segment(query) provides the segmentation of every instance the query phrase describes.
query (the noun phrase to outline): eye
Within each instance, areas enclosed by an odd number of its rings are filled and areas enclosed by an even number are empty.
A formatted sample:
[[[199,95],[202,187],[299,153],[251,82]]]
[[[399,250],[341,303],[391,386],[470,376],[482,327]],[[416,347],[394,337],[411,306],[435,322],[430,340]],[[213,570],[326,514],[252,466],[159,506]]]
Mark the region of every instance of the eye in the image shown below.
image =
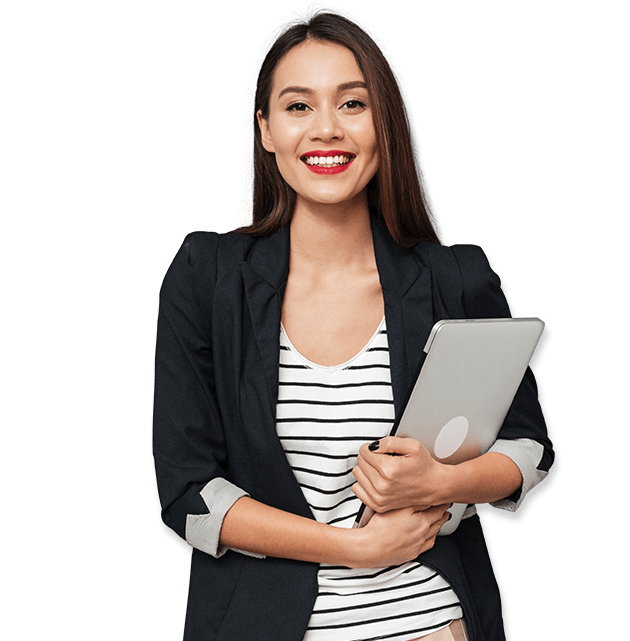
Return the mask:
[[[341,107],[348,110],[356,111],[360,111],[366,108],[367,106],[365,103],[359,100],[354,99],[347,102]]]
[[[286,111],[304,112],[308,110],[310,108],[305,103],[301,102],[296,102],[291,104],[286,107]]]

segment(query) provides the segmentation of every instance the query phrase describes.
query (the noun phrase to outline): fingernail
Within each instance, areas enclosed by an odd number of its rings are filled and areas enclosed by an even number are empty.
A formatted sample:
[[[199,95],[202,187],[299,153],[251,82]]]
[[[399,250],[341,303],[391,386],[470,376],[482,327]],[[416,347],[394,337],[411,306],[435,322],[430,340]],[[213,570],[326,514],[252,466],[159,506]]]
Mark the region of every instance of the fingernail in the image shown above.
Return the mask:
[[[380,441],[378,440],[373,442],[368,445],[368,449],[371,451],[375,451],[379,449],[380,445]]]
[[[448,515],[447,522],[451,520],[452,516],[453,516],[452,513],[448,513]]]

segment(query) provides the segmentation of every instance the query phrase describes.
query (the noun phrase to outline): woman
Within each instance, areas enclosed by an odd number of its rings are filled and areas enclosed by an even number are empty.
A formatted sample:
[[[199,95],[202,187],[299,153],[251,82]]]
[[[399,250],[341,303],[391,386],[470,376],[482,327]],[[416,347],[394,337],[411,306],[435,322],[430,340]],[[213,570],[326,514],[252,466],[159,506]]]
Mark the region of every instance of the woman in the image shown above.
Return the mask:
[[[553,459],[531,372],[527,373],[493,448],[484,456],[456,466],[439,465],[417,441],[387,436],[434,321],[450,317],[503,317],[510,314],[498,282],[479,247],[441,247],[423,202],[402,100],[393,75],[376,44],[354,22],[323,12],[306,23],[289,28],[276,40],[262,66],[256,95],[254,225],[229,234],[197,233],[188,236],[168,271],[161,292],[156,365],[154,453],[164,521],[194,546],[185,640],[254,640],[445,639],[504,639],[499,595],[474,506],[453,534],[436,538],[452,503],[490,502],[514,510],[530,488],[545,476]],[[364,529],[350,528],[361,500],[377,512]]]

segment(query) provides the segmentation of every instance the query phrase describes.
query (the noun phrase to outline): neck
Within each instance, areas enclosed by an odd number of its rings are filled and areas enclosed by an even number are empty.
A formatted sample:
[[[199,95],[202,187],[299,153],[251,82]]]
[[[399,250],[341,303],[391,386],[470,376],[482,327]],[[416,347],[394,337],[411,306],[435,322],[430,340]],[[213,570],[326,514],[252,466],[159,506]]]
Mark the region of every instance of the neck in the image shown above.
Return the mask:
[[[327,205],[304,202],[297,204],[291,223],[291,260],[299,258],[302,265],[309,265],[314,269],[328,272],[343,269],[361,268],[374,263],[374,254],[370,218],[367,200],[363,197],[346,203]]]

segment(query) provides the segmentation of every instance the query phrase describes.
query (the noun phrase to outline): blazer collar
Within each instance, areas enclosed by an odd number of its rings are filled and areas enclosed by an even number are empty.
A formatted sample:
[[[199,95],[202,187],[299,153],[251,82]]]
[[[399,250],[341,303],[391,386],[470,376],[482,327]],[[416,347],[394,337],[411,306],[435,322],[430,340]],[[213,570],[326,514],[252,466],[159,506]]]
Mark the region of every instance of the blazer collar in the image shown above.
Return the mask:
[[[275,233],[257,238],[248,254],[245,263],[258,277],[264,281],[273,289],[278,291],[286,285],[289,271],[290,243],[290,226],[287,225]]]
[[[289,268],[290,233],[288,226],[275,233],[255,239],[246,258],[241,264],[245,295],[259,352],[261,356],[269,392],[274,410],[278,399],[280,335],[282,304]]]
[[[402,410],[411,381],[424,355],[423,349],[433,323],[433,301],[430,271],[422,259],[422,253],[415,248],[404,248],[397,244],[389,233],[384,223],[372,216],[373,240],[378,271],[383,292],[390,359],[390,369],[396,415]]]
[[[371,222],[375,254],[382,287],[394,295],[402,297],[418,278],[423,269],[411,251],[398,245],[391,236],[384,223],[379,220],[376,215],[372,213]],[[275,233],[258,238],[253,245],[245,263],[276,291],[286,286],[289,270],[290,242],[290,226],[288,225]]]
[[[383,222],[373,214],[371,220],[374,248],[377,265],[382,288],[391,294],[402,298],[420,275],[422,270],[421,266],[415,259],[412,251],[397,244],[392,237]]]
[[[385,302],[385,312],[389,344],[392,382],[396,411],[400,410],[412,376],[423,353],[423,348],[433,323],[432,290],[430,272],[417,252],[397,245],[382,222],[373,214],[371,220],[375,255]],[[245,260],[241,265],[247,301],[258,346],[263,362],[270,394],[275,408],[278,392],[278,372],[279,338],[283,297],[289,271],[290,230],[287,226],[276,233],[256,239]]]

